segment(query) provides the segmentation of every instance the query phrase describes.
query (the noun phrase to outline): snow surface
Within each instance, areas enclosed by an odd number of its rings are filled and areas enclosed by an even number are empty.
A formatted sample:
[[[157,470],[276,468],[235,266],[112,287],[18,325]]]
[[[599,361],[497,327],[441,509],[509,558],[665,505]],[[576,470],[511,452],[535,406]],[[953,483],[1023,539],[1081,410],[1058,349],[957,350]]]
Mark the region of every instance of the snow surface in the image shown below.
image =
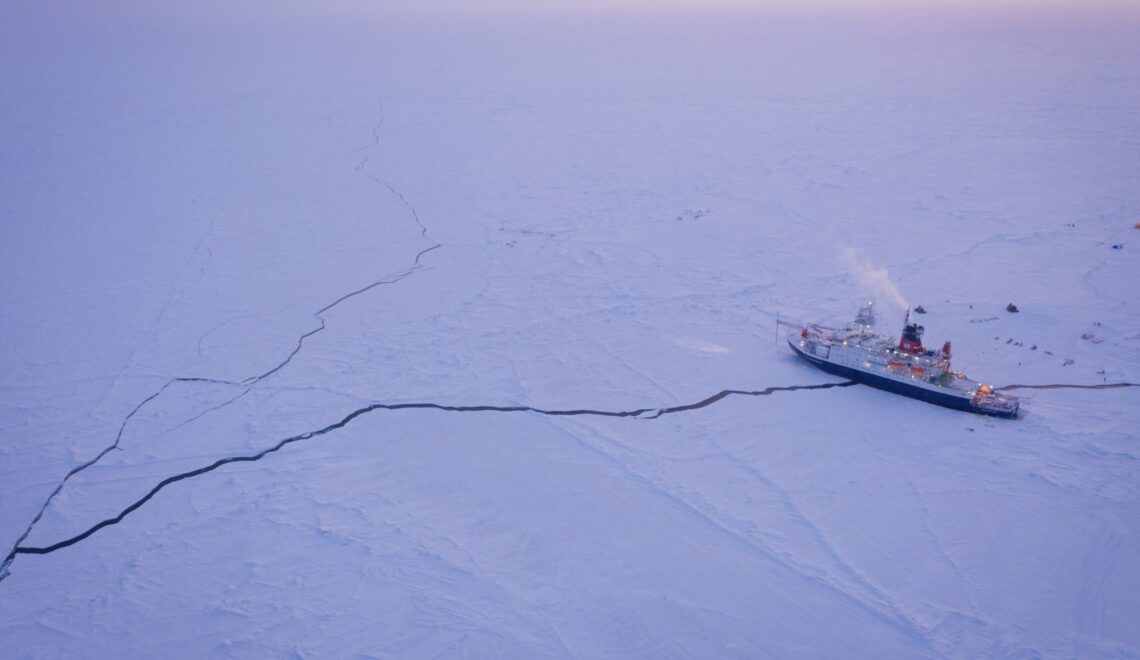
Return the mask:
[[[842,323],[879,282],[926,309],[927,343],[953,339],[956,366],[995,386],[1140,384],[1140,230],[1140,26],[1134,14],[1099,11],[764,13],[741,15],[369,15],[164,18],[161,11],[71,15],[58,8],[16,6],[0,22],[1,295],[0,555],[17,548],[0,585],[0,630],[5,657],[1122,657],[1140,656],[1140,417],[1137,387],[1025,389],[1022,420],[988,420],[861,387],[797,388],[838,382],[794,357],[774,336],[777,316]],[[893,332],[902,315],[880,309],[880,325]]]

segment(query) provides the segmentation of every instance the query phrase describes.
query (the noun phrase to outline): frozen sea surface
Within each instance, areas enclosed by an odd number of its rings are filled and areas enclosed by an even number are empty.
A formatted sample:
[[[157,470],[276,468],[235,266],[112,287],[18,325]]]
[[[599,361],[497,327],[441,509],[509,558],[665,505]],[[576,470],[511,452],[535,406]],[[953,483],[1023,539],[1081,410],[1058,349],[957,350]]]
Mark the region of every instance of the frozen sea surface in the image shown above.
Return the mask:
[[[1070,387],[1140,383],[1140,67],[1140,21],[1107,8],[1080,12],[647,14],[361,14],[201,15],[118,9],[92,17],[19,7],[0,26],[0,238],[3,396],[0,400],[0,552],[10,557],[0,587],[0,629],[6,656],[627,657],[1134,657],[1140,654],[1140,389]],[[1062,386],[1022,390],[1024,418],[1011,422],[968,415],[839,381],[796,360],[775,337],[777,316],[842,323],[864,296],[879,296],[884,332],[902,323],[887,281],[909,305],[924,305],[928,344],[953,340],[956,366],[991,384]]]

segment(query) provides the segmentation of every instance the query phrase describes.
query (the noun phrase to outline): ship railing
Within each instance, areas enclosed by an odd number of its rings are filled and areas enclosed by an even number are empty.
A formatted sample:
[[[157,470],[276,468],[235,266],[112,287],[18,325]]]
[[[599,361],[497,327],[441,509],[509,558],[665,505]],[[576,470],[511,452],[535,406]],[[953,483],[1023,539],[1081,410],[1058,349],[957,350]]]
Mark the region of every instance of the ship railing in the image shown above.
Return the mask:
[[[831,343],[828,338],[809,332],[808,336],[804,336],[799,333],[788,333],[788,339],[799,344],[805,352],[827,360],[830,355]]]
[[[1010,412],[1017,410],[1019,406],[1019,399],[997,395],[976,394],[972,399],[972,403],[977,406],[985,409],[997,411]]]

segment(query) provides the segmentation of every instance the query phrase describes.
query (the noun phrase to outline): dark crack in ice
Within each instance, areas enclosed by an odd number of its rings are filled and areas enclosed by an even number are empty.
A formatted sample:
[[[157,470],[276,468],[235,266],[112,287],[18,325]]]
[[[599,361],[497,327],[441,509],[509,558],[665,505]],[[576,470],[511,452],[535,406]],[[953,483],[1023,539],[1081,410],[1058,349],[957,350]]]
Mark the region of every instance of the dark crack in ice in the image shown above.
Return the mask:
[[[312,313],[318,322],[318,326],[298,337],[295,346],[283,360],[266,371],[239,381],[194,377],[172,377],[154,392],[143,399],[125,416],[113,442],[87,461],[71,469],[48,496],[26,528],[16,541],[13,549],[0,564],[0,581],[7,575],[7,570],[22,543],[37,525],[51,503],[72,477],[96,464],[112,450],[117,449],[127,426],[133,417],[172,386],[181,383],[210,383],[244,388],[243,392],[181,424],[185,425],[194,419],[232,403],[249,392],[252,387],[283,369],[300,353],[307,339],[325,330],[326,324],[323,314],[352,298],[380,286],[399,282],[423,268],[422,258],[431,251],[441,248],[442,244],[431,240],[426,226],[421,220],[417,211],[404,194],[387,181],[369,173],[365,168],[369,159],[369,152],[378,148],[380,144],[380,133],[384,123],[384,109],[381,103],[379,120],[372,129],[372,141],[356,150],[364,154],[353,170],[386,189],[406,207],[419,230],[420,237],[430,241],[431,245],[419,251],[415,256],[410,267],[397,275],[377,280],[341,296]],[[201,338],[197,347],[201,355]],[[207,332],[214,332],[220,325]]]
[[[664,415],[691,411],[707,407],[730,396],[767,396],[775,393],[805,390],[818,390],[855,385],[854,380],[810,385],[777,386],[755,391],[725,390],[692,404],[663,408],[644,408],[615,411],[591,409],[546,409],[526,406],[466,405],[451,405],[427,402],[390,404],[376,403],[355,410],[338,421],[318,429],[285,438],[274,445],[257,453],[223,458],[203,467],[168,477],[157,484],[145,495],[111,518],[106,519],[75,536],[47,546],[39,547],[16,545],[3,562],[4,569],[20,554],[44,555],[77,544],[102,529],[117,524],[142,506],[169,485],[206,474],[230,463],[257,461],[291,444],[323,435],[342,428],[361,416],[380,410],[393,411],[397,410],[424,409],[458,413],[532,413],[558,417],[581,416],[595,416],[625,418],[640,418],[651,413],[646,419],[656,419]]]

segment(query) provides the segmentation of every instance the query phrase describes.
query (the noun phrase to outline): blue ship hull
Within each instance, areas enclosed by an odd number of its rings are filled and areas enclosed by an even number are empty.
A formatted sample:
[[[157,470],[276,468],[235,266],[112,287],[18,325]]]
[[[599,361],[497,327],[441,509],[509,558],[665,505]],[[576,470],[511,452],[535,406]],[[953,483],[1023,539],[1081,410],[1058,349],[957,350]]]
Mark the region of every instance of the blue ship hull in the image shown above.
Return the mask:
[[[857,370],[830,362],[804,351],[789,338],[788,343],[799,356],[826,372],[883,390],[949,408],[985,415],[1007,418],[1016,418],[1017,410],[1008,413],[983,409],[973,405],[970,398],[955,396],[912,385],[878,375]]]

